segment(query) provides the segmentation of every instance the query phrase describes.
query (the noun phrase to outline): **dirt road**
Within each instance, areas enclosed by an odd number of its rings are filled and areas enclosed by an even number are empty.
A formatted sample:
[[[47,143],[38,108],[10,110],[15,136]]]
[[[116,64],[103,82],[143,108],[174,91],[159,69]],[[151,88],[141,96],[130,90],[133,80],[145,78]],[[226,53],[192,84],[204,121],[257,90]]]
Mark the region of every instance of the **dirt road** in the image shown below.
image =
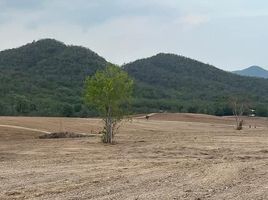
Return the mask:
[[[235,131],[231,125],[232,119],[225,119],[206,116],[181,116],[177,115],[153,115],[148,121],[144,119],[134,119],[132,123],[124,124],[120,132],[116,137],[117,145],[101,145],[99,136],[87,138],[69,139],[49,139],[45,140],[37,139],[41,133],[31,130],[0,127],[0,199],[73,199],[186,199],[190,200],[205,199],[211,199],[264,200],[268,199],[268,125],[264,119],[257,119],[257,129],[245,127],[243,131]],[[95,133],[101,129],[101,121],[97,119],[46,118],[0,117],[0,124],[26,127],[30,129],[38,129],[49,132],[63,129],[74,132]]]
[[[49,134],[51,132],[47,131],[46,131],[38,129],[29,128],[20,126],[6,125],[0,124],[0,129],[2,127],[6,128],[10,128],[13,129],[13,128],[22,130],[31,131],[45,133]]]

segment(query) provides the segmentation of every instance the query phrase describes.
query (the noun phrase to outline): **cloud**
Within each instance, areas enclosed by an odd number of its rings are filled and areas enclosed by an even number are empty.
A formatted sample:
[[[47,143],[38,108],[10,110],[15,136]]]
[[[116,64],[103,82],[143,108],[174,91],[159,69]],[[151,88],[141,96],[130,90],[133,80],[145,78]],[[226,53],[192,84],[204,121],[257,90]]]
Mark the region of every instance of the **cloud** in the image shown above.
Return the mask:
[[[1,0],[0,5],[1,6],[0,8],[1,12],[12,11],[27,11],[35,9],[41,9],[44,5],[44,4],[47,0],[40,1],[34,0]]]
[[[37,39],[50,37],[60,40],[68,44],[75,44],[85,46],[90,48],[109,60],[118,64],[135,60],[135,59],[150,56],[159,52],[169,52],[180,54],[219,66],[242,66],[267,63],[265,53],[267,49],[264,41],[268,41],[268,21],[267,17],[268,9],[268,1],[234,0],[221,1],[201,0],[113,0],[42,0],[0,0],[0,37],[1,49],[11,48],[19,46]]]
[[[195,14],[190,14],[188,15],[183,16],[179,19],[179,23],[180,23],[187,27],[194,27],[199,26],[203,24],[208,23],[210,19],[207,15]]]

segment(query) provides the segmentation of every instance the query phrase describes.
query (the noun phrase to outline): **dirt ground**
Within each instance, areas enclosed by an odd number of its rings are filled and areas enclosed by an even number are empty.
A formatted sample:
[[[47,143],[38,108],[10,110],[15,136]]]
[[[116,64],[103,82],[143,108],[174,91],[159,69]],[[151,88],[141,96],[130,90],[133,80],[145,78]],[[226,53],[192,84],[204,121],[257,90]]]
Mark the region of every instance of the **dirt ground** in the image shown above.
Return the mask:
[[[216,117],[203,115],[183,114],[163,114],[154,114],[147,120],[141,117],[135,118],[130,122],[123,124],[119,133],[116,137],[117,144],[113,145],[105,145],[100,142],[100,136],[96,135],[101,129],[101,121],[97,119],[6,117],[0,117],[0,130],[0,199],[32,199],[36,200],[47,199],[81,200],[88,199],[133,199],[182,199],[201,200],[206,199],[225,200],[268,200],[268,120],[264,118],[249,119],[245,117],[246,125],[242,131],[234,131],[234,119],[230,117]],[[38,136],[51,131],[68,131],[92,135],[92,137],[63,139],[38,139]],[[256,128],[249,128],[249,124],[256,125]]]

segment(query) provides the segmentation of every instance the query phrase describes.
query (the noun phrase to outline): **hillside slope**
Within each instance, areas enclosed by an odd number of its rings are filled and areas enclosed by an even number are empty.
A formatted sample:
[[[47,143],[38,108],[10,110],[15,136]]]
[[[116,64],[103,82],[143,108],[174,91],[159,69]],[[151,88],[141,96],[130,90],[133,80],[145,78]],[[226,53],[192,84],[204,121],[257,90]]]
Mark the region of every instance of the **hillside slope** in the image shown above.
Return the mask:
[[[66,116],[73,115],[86,115],[88,111],[82,104],[82,90],[86,76],[94,74],[96,70],[104,68],[107,63],[105,59],[88,49],[76,46],[68,46],[58,41],[50,39],[44,39],[26,45],[16,49],[12,49],[0,52],[0,91],[1,95],[0,102],[0,114],[5,115],[46,115],[53,116],[62,115]]]
[[[250,67],[242,70],[234,71],[233,72],[233,73],[244,76],[256,77],[263,78],[268,78],[268,71],[258,66],[252,66]]]
[[[233,114],[228,103],[229,97],[240,96],[250,102],[254,107],[258,107],[260,112],[267,112],[268,102],[268,80],[253,78],[239,76],[228,72],[223,71],[212,66],[201,62],[184,57],[172,54],[164,54],[162,53],[149,58],[143,59],[122,66],[136,81],[136,86],[135,93],[137,98],[135,102],[135,107],[146,109],[150,111],[164,110],[188,112],[198,112],[210,114],[222,115]]]
[[[68,46],[58,41],[51,39],[44,39],[39,41],[30,43],[21,47],[0,52],[0,115],[69,116],[83,116],[96,115],[95,108],[88,108],[84,105],[82,97],[85,77],[93,74],[98,70],[104,69],[107,64],[106,60],[90,50],[86,48],[75,46]],[[219,115],[228,115],[232,114],[228,101],[229,97],[234,96],[240,96],[250,102],[252,106],[257,110],[257,114],[264,116],[268,116],[268,80],[256,78],[244,77],[220,70],[212,66],[187,58],[171,54],[159,54],[150,58],[142,59],[122,66],[135,81],[135,85],[134,98],[132,110],[137,113],[166,111],[173,112],[182,112],[201,113]]]

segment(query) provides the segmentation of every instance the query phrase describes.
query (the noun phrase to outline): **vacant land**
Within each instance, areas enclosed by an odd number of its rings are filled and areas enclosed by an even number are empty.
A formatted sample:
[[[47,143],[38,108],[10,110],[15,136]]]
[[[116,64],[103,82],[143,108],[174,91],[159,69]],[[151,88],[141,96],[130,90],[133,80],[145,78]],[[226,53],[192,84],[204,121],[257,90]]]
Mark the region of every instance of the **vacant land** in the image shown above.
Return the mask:
[[[264,200],[268,199],[268,120],[263,118],[254,119],[244,119],[247,123],[242,131],[235,131],[233,127],[234,119],[228,117],[224,118],[201,115],[181,114],[154,114],[148,120],[138,117],[131,122],[123,124],[120,133],[116,136],[117,145],[105,145],[99,142],[101,137],[97,134],[101,129],[101,120],[95,119],[4,117],[0,117],[0,199],[78,199],[191,199],[195,200],[214,199]],[[93,137],[58,139],[37,139],[43,133],[57,131],[66,131],[89,134]],[[256,125],[256,128],[249,128],[248,124]]]

